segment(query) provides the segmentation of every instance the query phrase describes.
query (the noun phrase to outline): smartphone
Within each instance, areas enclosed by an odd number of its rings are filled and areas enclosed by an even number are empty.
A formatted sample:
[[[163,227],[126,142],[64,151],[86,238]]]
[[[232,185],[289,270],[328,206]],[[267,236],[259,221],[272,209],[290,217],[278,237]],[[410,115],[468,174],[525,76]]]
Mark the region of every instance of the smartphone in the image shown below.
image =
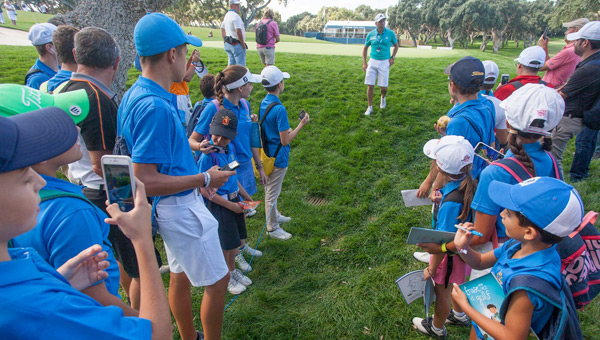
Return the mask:
[[[508,74],[502,74],[501,77],[501,84],[503,85],[507,83],[508,83],[510,75]]]
[[[240,166],[239,162],[234,160],[228,164],[218,169],[221,171],[232,171],[236,169]]]
[[[542,39],[547,39],[550,28],[551,27],[546,27],[544,31],[542,37],[544,38]]]
[[[476,146],[474,150],[475,155],[481,158],[487,162],[488,163],[504,158],[504,154],[501,153],[497,150],[488,145],[481,142],[479,142]]]
[[[127,156],[111,155],[106,155],[101,157],[101,162],[107,196],[109,204],[117,203],[121,211],[126,212],[132,210],[134,207],[134,203],[135,183],[131,158]]]
[[[306,113],[304,109],[302,109],[299,114],[298,116],[300,120],[303,120],[304,116],[305,118]]]
[[[225,150],[225,148],[221,146],[217,145],[210,145],[212,146],[211,151],[219,153],[226,153]]]

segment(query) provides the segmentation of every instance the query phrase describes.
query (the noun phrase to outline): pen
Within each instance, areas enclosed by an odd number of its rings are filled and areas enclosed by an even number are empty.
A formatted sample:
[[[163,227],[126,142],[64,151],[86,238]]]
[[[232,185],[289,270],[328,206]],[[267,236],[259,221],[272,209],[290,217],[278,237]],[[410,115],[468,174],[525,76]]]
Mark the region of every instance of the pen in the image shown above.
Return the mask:
[[[477,231],[473,230],[469,230],[464,227],[457,224],[454,226],[458,229],[462,230],[466,232],[470,232],[474,235],[481,237],[483,237],[483,234]]]

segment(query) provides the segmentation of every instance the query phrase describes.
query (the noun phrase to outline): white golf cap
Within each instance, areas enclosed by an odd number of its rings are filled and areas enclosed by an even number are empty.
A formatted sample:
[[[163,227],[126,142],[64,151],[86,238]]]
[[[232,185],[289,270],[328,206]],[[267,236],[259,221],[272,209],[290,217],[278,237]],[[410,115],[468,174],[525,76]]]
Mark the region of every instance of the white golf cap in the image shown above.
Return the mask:
[[[484,66],[485,72],[484,80],[483,84],[495,84],[496,81],[499,75],[499,69],[497,65],[494,61],[488,60],[482,62]],[[486,80],[493,77],[493,81],[492,79],[488,80]]]
[[[525,66],[536,68],[541,68],[544,64],[546,59],[546,54],[543,48],[539,46],[532,46],[523,50],[520,54],[518,58],[514,60]]]
[[[584,26],[586,24],[590,22],[590,20],[586,18],[578,18],[580,19],[576,19],[570,22],[563,23],[563,27],[568,28],[575,27],[580,28]]]
[[[266,66],[261,73],[263,87],[270,87],[275,86],[280,83],[284,79],[289,79],[290,77],[289,73],[280,71],[276,66]]]
[[[58,27],[50,23],[40,23],[38,24],[34,24],[30,29],[28,34],[28,38],[34,46],[47,44],[52,42],[52,37],[53,33]]]
[[[229,91],[242,86],[250,82],[255,83],[260,83],[262,79],[260,75],[254,74],[251,73],[249,69],[247,69],[247,71],[245,75],[241,78],[229,84],[225,84],[224,87]]]
[[[375,22],[380,22],[381,20],[385,20],[386,18],[385,14],[381,13],[380,13],[375,16]]]
[[[551,134],[551,130],[557,126],[564,114],[565,104],[564,100],[560,94],[554,89],[541,84],[534,84],[530,83],[513,92],[510,96],[500,103],[500,106],[505,109],[506,120],[512,128],[522,132],[538,134],[546,136]]]
[[[443,171],[449,174],[456,175],[461,174],[461,169],[465,166],[473,163],[474,153],[473,146],[462,136],[447,135],[439,139],[434,139],[427,142],[423,149],[424,153],[429,157],[436,160],[437,166]]]
[[[235,4],[240,4],[240,0],[229,0],[229,3],[230,5]]]
[[[576,32],[567,35],[567,40],[574,41],[579,39],[600,40],[600,21],[591,21],[585,25]]]

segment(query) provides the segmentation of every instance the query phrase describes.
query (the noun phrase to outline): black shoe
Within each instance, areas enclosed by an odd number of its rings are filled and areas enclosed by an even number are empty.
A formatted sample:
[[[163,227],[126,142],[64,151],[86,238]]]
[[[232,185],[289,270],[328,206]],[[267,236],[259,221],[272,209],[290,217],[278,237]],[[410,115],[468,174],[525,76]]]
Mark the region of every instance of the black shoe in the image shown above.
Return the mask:
[[[197,330],[197,336],[196,340],[204,340],[204,336],[203,332]]]
[[[471,321],[469,317],[465,314],[464,316],[459,318],[455,315],[454,310],[451,310],[451,311],[445,322],[445,324],[457,325],[459,326],[470,327],[471,325]]]
[[[440,334],[433,330],[432,326],[433,317],[429,317],[426,319],[416,317],[412,319],[413,327],[422,333],[429,336],[439,340],[448,340],[447,332],[446,327],[443,328]]]

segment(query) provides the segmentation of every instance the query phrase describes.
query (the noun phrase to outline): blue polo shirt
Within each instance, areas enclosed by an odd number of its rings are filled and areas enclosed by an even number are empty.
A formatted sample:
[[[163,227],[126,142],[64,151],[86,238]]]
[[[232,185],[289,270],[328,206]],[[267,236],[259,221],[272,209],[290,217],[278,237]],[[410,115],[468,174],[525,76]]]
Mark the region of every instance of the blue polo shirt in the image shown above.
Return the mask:
[[[236,138],[231,143],[234,145],[237,159],[239,163],[245,163],[250,161],[252,157],[251,144],[251,137],[252,125],[250,107],[248,104],[248,111],[241,101],[246,99],[241,99],[237,106],[233,104],[225,97],[223,100],[223,107],[230,110],[235,113],[238,119],[237,134]],[[208,135],[212,119],[217,111],[217,107],[213,104],[208,104],[202,113],[194,130],[196,132],[202,135]]]
[[[472,209],[490,215],[497,215],[496,228],[498,237],[506,237],[505,228],[499,215],[504,209],[492,201],[488,191],[490,183],[494,180],[510,184],[514,184],[519,183],[512,175],[502,168],[498,166],[487,166],[481,173],[475,194],[471,206]],[[522,145],[524,149],[534,163],[534,167],[536,172],[536,176],[542,176],[555,177],[552,159],[542,148],[539,142]],[[515,157],[509,148],[505,155],[507,157]]]
[[[108,239],[109,227],[103,220],[108,216],[96,206],[81,199],[70,197],[62,197],[40,202],[40,211],[37,218],[37,223],[35,228],[13,239],[14,247],[30,247],[35,249],[40,256],[54,268],[58,268],[70,259],[94,244],[99,244],[108,254],[109,267],[105,271],[110,275],[104,282],[108,291],[112,294],[120,298],[118,293],[119,285],[119,269],[113,254],[112,246]],[[48,184],[42,189],[61,191],[82,196],[82,187],[57,178],[41,175]]]
[[[460,202],[455,202],[447,201],[442,204],[439,208],[437,217],[437,221],[434,227],[435,230],[447,231],[450,232],[457,232],[455,225],[462,222],[456,218],[461,214],[461,211],[464,205]],[[442,202],[449,193],[453,191],[458,189],[462,181],[449,181],[440,191],[442,194]],[[470,215],[467,221],[471,220]]]
[[[176,95],[169,93],[153,80],[140,76],[124,96],[118,111],[118,134],[123,136],[132,155],[132,162],[143,164],[156,164],[159,173],[174,176],[198,175],[198,172],[185,130],[180,120],[176,102]],[[173,195],[165,195],[161,197],[188,195],[193,190],[187,190]],[[144,95],[148,95],[140,99],[135,99]]]
[[[134,317],[124,317],[121,308],[114,306],[104,307],[88,296],[76,290],[57,272],[40,257],[33,248],[13,248],[8,250],[12,260],[0,262],[0,304],[2,311],[0,315],[0,332],[3,339],[66,339],[151,339],[151,320]]]
[[[495,120],[494,111],[490,109],[489,100],[482,98],[471,100],[455,105],[447,114],[451,119],[447,126],[446,131],[447,135],[453,135],[462,136],[469,141],[474,148],[480,141],[490,146],[495,139],[494,130],[494,124]],[[478,157],[474,158],[472,173],[473,178],[478,178],[481,171],[486,166],[486,162]]]
[[[521,248],[521,242],[507,242],[502,246],[494,250],[494,256],[498,259],[491,271],[500,282],[505,294],[507,294],[509,285],[512,279],[519,275],[533,275],[546,281],[557,289],[561,289],[561,260],[555,245],[543,250],[538,251],[522,258],[513,259],[514,254]],[[529,298],[534,307],[531,323],[532,328],[537,334],[545,325],[549,319],[554,307],[536,295],[531,293],[527,292]]]
[[[231,147],[228,146],[227,153],[214,152],[210,154],[206,154],[202,153],[202,155],[199,160],[199,168],[200,172],[204,172],[208,170],[215,165],[222,167],[237,159],[236,158]],[[238,183],[237,174],[229,177],[228,181],[222,186],[217,190],[217,194],[222,195],[235,192],[239,190]],[[213,156],[216,156],[217,163],[215,163]],[[212,140],[209,144],[213,144]]]
[[[287,112],[283,105],[276,105],[272,107],[263,123],[262,127],[266,136],[267,142],[267,148],[269,155],[273,156],[281,142],[280,133],[290,129]],[[290,145],[286,145],[281,147],[279,152],[275,160],[274,166],[280,168],[287,168],[289,161]],[[280,100],[276,95],[268,94],[261,103],[259,113],[259,121],[261,121],[265,112],[267,107],[273,102],[281,104]]]
[[[383,33],[379,34],[376,29],[368,33],[365,42],[365,46],[371,46],[370,58],[377,60],[386,60],[391,58],[390,47],[398,43],[395,33],[391,30],[384,27]]]
[[[61,84],[70,80],[72,73],[72,71],[63,70],[59,70],[57,74],[50,79],[48,81],[47,85],[47,89],[49,92],[53,91]]]
[[[37,72],[28,76],[26,80],[26,86],[36,89],[39,89],[41,84],[46,81],[53,77],[57,72],[45,64],[38,58],[34,64],[30,69],[31,70],[38,69],[42,72]]]

